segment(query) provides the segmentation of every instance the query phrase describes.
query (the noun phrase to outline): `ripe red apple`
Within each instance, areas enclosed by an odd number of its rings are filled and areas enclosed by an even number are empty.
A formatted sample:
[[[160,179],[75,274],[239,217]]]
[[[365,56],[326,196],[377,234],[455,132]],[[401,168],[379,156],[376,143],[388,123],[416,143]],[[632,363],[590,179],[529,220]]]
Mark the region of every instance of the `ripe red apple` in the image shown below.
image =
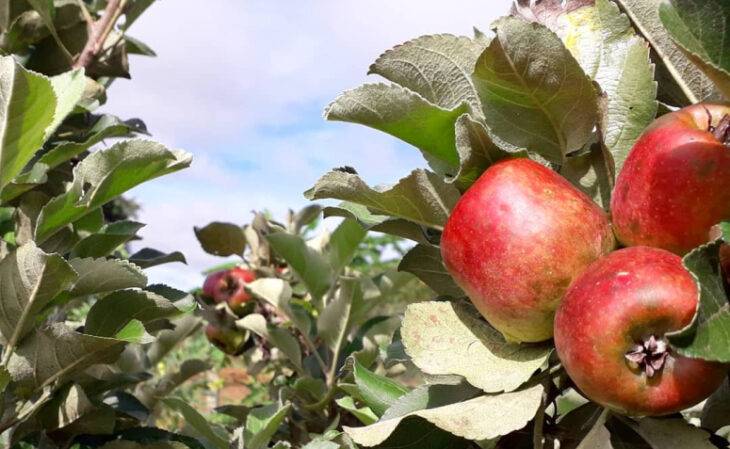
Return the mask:
[[[447,221],[441,240],[441,253],[446,267],[458,285],[465,291],[481,314],[510,341],[535,342],[548,339],[552,336],[554,311],[569,285],[594,261],[612,250],[615,242],[606,213],[588,197],[555,172],[529,159],[510,159],[498,163],[489,168],[460,199]]]
[[[227,302],[231,309],[235,311],[241,308],[244,304],[252,299],[251,295],[245,291],[244,285],[256,279],[256,274],[250,270],[236,267],[238,268],[216,272],[209,275],[206,279],[203,286],[203,293],[213,298],[216,303]]]
[[[571,379],[588,398],[610,409],[632,415],[661,415],[676,412],[700,402],[716,390],[728,374],[728,366],[719,363],[687,358],[675,353],[665,340],[665,333],[685,328],[694,317],[698,301],[697,287],[692,277],[683,266],[680,257],[665,250],[646,247],[632,247],[617,251],[593,264],[571,287],[558,308],[555,321],[555,343],[558,355]]]
[[[627,246],[649,246],[662,248],[681,255],[708,241],[708,232],[713,225],[730,217],[730,191],[725,184],[730,177],[730,106],[717,104],[696,104],[665,115],[654,121],[643,133],[633,147],[617,179],[611,206],[614,228],[619,241]]]
[[[239,353],[245,342],[245,334],[235,330],[223,330],[211,324],[208,324],[205,329],[206,338],[215,346],[222,351],[231,355],[236,355]]]

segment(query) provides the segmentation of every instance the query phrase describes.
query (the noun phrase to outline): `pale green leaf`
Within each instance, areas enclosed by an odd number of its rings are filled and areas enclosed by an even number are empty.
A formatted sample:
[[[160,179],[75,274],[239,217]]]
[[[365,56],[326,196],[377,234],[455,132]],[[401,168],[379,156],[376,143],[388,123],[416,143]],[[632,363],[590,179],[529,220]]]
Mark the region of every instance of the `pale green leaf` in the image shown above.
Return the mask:
[[[730,41],[726,38],[730,30],[730,3],[724,0],[670,0],[670,3],[662,3],[659,8],[659,15],[662,22],[671,36],[688,58],[700,68],[715,84],[723,93],[726,99],[730,99]]]
[[[310,199],[334,198],[366,206],[374,213],[405,219],[441,231],[450,213],[460,196],[459,191],[452,185],[447,184],[438,176],[430,172],[418,169],[399,181],[396,185],[371,188],[356,174],[344,171],[333,170],[320,179],[313,188],[306,192],[305,196]]]
[[[319,301],[324,294],[329,290],[332,280],[333,273],[331,267],[319,253],[308,246],[301,237],[295,235],[284,233],[276,233],[266,236],[267,240],[273,250],[289,264],[293,270],[305,285],[312,296]]]
[[[201,435],[210,441],[213,446],[218,449],[228,449],[228,436],[226,430],[219,426],[208,422],[205,417],[187,402],[181,399],[171,397],[162,400],[165,405],[181,414],[187,423]]]
[[[455,172],[458,166],[458,156],[456,150],[454,128],[456,119],[468,110],[467,105],[458,105],[449,110],[441,109],[414,92],[396,85],[374,84],[366,84],[355,89],[344,92],[328,105],[324,113],[325,119],[363,124],[390,134],[418,148],[434,171],[443,175]]]
[[[26,70],[10,56],[0,57],[0,190],[10,183],[21,171],[45,141],[46,131],[53,122],[57,104],[57,98],[50,80],[43,76]]]
[[[654,68],[650,61],[648,44],[634,33],[629,20],[611,0],[596,0],[595,5],[578,9],[560,17],[558,21],[558,34],[586,73],[599,84],[605,96],[605,102],[602,106],[600,123],[604,144],[612,155],[615,165],[615,173],[619,173],[629,152],[641,133],[655,118],[658,104],[656,100],[657,84],[654,80]]]
[[[126,342],[112,338],[106,338],[83,334],[74,331],[64,324],[56,323],[32,332],[17,348],[10,358],[7,367],[16,386],[21,388],[20,394],[26,394],[48,385],[57,380],[66,378],[94,364],[101,363],[111,363],[116,360],[124,348]]]
[[[416,276],[437,293],[441,295],[445,295],[457,298],[464,297],[465,293],[455,283],[443,264],[443,262],[439,248],[431,245],[423,245],[419,244],[412,248],[403,258],[398,266],[398,270],[407,272]]]
[[[478,317],[472,308],[462,303],[446,302],[423,302],[408,306],[403,322],[401,332],[406,351],[416,365],[426,373],[435,375],[446,374],[455,374],[463,376],[471,384],[488,392],[512,391],[528,380],[546,361],[551,351],[550,345],[541,344],[518,344],[506,342],[501,334]]]
[[[141,288],[147,284],[147,278],[140,268],[124,260],[114,259],[75,258],[70,260],[70,264],[79,275],[69,292],[71,297],[76,297],[99,293],[104,293],[126,288]]]
[[[351,262],[360,244],[365,237],[367,232],[353,220],[344,220],[335,230],[330,236],[329,247],[330,247],[329,254],[330,263],[334,271],[338,272]]]
[[[291,408],[290,403],[282,406],[276,403],[252,409],[247,418],[244,435],[244,440],[246,443],[246,449],[262,449],[267,447],[269,442],[284,419]]]
[[[59,254],[46,254],[35,246],[33,242],[29,242],[11,253],[0,262],[0,332],[6,345],[15,346],[29,333],[36,324],[36,319],[38,315],[54,298],[57,294],[66,289],[78,277],[76,272]]]
[[[526,390],[496,395],[487,395],[461,402],[440,407],[413,412],[403,417],[380,421],[370,426],[356,428],[344,426],[344,430],[357,444],[367,447],[375,446],[383,442],[395,431],[399,424],[409,417],[420,417],[441,429],[467,439],[477,441],[492,439],[522,428],[535,414],[542,400],[543,387],[539,385]]]
[[[422,36],[399,45],[383,53],[370,68],[369,73],[378,75],[418,93],[432,103],[450,111],[464,103],[469,105],[472,113],[481,116],[481,106],[471,78],[475,63],[487,44],[483,40],[445,34]]]
[[[144,290],[121,290],[110,294],[95,302],[88,313],[84,330],[87,334],[103,337],[109,337],[117,335],[130,321],[134,320],[145,323],[160,319],[174,317],[186,311],[183,305],[172,302],[160,295]]]
[[[496,36],[478,60],[473,79],[483,104],[486,122],[497,141],[538,154],[551,162],[562,163],[565,155],[582,147],[589,139],[598,118],[598,96],[593,84],[557,36],[543,25],[528,22],[516,17],[505,17],[494,23]]]
[[[614,0],[625,11],[636,29],[650,44],[658,56],[656,78],[659,82],[660,90],[660,99],[676,106],[682,106],[719,98],[719,93],[711,81],[691,62],[686,58],[675,44],[661,22],[659,15],[659,3],[655,0]]]
[[[669,339],[677,353],[689,357],[715,361],[730,362],[730,310],[724,288],[720,270],[719,249],[721,242],[717,241],[697,248],[683,258],[683,265],[692,275],[698,283],[699,293],[699,303],[696,317],[690,325],[680,331],[668,334]],[[726,240],[730,235],[726,227],[725,236]]]
[[[54,198],[45,205],[38,218],[35,231],[36,241],[43,242],[67,225],[135,186],[149,180],[187,167],[191,161],[191,155],[180,151],[170,151],[158,143],[142,140],[130,140],[118,143],[106,150],[96,152],[85,158],[74,170],[74,179],[66,193]]]
[[[319,315],[317,319],[317,328],[319,335],[328,347],[337,355],[347,333],[349,328],[353,304],[357,299],[362,297],[362,291],[360,282],[357,278],[347,277],[340,277],[340,286],[335,296],[326,306]]]
[[[349,412],[354,416],[362,423],[366,425],[369,425],[377,422],[378,418],[369,407],[358,407],[351,396],[345,396],[336,400],[337,405]]]
[[[301,373],[303,373],[301,348],[298,341],[286,328],[274,326],[267,323],[263,315],[256,313],[251,313],[236,321],[236,326],[253,332],[264,339],[283,353]]]

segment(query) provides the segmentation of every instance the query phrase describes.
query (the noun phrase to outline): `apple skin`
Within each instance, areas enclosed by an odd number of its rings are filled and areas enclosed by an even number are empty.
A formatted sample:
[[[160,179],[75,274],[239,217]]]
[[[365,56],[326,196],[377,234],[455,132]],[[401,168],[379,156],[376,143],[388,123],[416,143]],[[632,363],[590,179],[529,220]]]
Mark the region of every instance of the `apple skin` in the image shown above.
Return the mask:
[[[643,132],[633,147],[617,179],[611,206],[614,230],[619,241],[627,246],[648,246],[662,248],[681,255],[708,241],[708,233],[711,227],[722,220],[730,217],[730,191],[726,185],[730,175],[730,149],[718,140],[708,129],[709,112],[713,119],[711,124],[716,127],[720,119],[730,112],[730,106],[717,104],[697,104],[659,117]]]
[[[211,324],[208,324],[205,329],[205,334],[208,341],[223,352],[230,355],[237,355],[245,342],[245,335],[240,332],[233,330],[222,330]]]
[[[231,309],[235,311],[243,307],[245,303],[253,299],[252,295],[245,291],[244,285],[255,280],[256,276],[254,271],[236,267],[238,268],[216,272],[209,275],[206,279],[203,286],[203,293],[213,298],[216,303],[227,302]]]
[[[554,312],[569,285],[594,261],[614,248],[615,241],[606,213],[588,197],[555,172],[531,160],[522,158],[502,161],[490,167],[462,196],[449,217],[441,238],[441,252],[445,267],[483,316],[511,342],[537,342],[552,337]]]
[[[554,336],[557,353],[567,373],[583,394],[595,402],[620,413],[645,416],[670,414],[699,403],[718,388],[728,374],[728,365],[680,356],[669,349],[663,367],[651,377],[636,366],[632,367],[625,356],[637,344],[652,336],[663,338],[665,333],[682,329],[692,321],[697,307],[698,294],[695,282],[683,265],[680,257],[665,250],[646,247],[630,247],[615,252],[593,264],[571,287],[557,310]]]

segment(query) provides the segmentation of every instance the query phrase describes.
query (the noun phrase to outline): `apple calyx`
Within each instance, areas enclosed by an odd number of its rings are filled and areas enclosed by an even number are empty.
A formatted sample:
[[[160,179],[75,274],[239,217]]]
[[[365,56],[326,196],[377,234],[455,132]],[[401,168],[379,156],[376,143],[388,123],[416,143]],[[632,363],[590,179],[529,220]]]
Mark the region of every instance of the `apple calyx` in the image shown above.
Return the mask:
[[[730,146],[730,115],[726,114],[722,117],[717,126],[711,126],[711,116],[708,109],[706,109],[709,118],[708,123],[708,130],[715,138],[726,146]]]
[[[668,350],[667,343],[662,339],[657,339],[652,335],[643,342],[638,343],[627,352],[625,356],[629,364],[632,368],[645,371],[648,378],[652,378],[658,372],[663,368],[665,360],[668,354]]]

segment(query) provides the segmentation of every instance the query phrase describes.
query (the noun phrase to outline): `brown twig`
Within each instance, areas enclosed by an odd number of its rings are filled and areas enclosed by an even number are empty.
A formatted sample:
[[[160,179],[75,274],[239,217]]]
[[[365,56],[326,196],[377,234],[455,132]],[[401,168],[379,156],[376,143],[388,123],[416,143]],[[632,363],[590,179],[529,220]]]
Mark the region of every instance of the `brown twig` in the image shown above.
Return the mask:
[[[107,5],[101,18],[90,26],[90,34],[86,43],[81,53],[72,68],[80,68],[89,66],[102,50],[105,42],[122,12],[125,6],[127,0],[109,0]]]

